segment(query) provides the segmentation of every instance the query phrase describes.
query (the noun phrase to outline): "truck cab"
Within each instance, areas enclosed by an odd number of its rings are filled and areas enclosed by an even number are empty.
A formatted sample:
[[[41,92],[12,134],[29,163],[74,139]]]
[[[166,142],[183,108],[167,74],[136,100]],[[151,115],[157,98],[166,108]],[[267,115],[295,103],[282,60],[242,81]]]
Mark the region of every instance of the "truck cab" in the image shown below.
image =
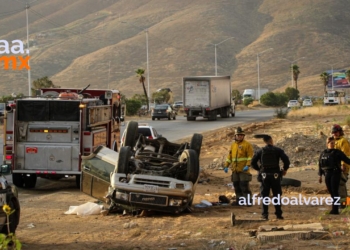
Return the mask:
[[[345,104],[346,102],[345,96],[345,92],[341,91],[333,90],[327,90],[324,95],[324,105],[334,105]]]

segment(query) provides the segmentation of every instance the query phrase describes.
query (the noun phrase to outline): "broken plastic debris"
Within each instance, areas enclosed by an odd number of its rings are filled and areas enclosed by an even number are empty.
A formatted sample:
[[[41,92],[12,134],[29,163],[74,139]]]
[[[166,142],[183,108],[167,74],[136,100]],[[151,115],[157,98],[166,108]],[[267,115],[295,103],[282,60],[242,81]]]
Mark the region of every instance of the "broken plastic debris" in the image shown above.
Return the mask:
[[[88,202],[79,206],[70,206],[68,211],[67,211],[63,214],[75,214],[79,216],[84,215],[93,215],[100,214],[101,210],[103,209],[103,205],[99,205],[95,203],[92,202]]]
[[[344,231],[336,231],[332,233],[334,236],[339,236],[344,235]]]
[[[35,227],[33,223],[31,223],[27,225],[27,228],[34,228]]]
[[[206,200],[202,200],[200,203],[204,204],[208,206],[212,206],[212,203]]]

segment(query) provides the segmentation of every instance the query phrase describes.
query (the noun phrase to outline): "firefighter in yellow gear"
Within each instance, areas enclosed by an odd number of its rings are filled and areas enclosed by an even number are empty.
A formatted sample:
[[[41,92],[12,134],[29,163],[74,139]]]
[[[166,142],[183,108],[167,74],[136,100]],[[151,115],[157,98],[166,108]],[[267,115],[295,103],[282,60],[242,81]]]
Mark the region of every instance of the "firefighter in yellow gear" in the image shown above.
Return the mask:
[[[350,158],[350,144],[346,138],[344,138],[344,134],[343,130],[341,126],[335,123],[332,127],[332,134],[335,139],[335,149],[339,149],[340,150],[349,158]],[[348,177],[350,166],[343,161],[341,162],[342,174],[339,186],[339,195],[341,198],[346,200],[347,196],[347,191],[346,184]]]
[[[252,180],[252,176],[249,169],[250,165],[254,152],[252,145],[248,141],[244,140],[245,133],[240,126],[235,131],[235,141],[232,143],[230,151],[226,159],[224,170],[227,174],[229,165],[232,172],[231,178],[235,190],[236,198],[236,202],[231,205],[240,205],[245,204],[249,206],[251,205],[250,201],[252,196],[251,191],[248,183]]]

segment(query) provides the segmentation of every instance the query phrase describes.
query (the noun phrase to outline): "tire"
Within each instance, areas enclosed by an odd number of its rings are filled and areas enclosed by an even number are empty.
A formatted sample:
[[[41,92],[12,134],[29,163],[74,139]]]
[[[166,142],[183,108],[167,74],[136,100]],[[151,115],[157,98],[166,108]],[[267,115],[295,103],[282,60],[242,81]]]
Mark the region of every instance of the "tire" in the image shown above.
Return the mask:
[[[215,110],[211,110],[213,111],[210,111],[208,119],[210,121],[216,121],[217,119],[217,111]]]
[[[9,217],[9,225],[10,233],[12,233],[14,234],[16,230],[19,223],[20,217],[20,208],[19,203],[16,197],[11,197],[11,198],[8,202],[8,204],[11,208],[11,210],[15,210]],[[1,229],[0,233],[7,235],[8,235],[9,232],[8,231],[7,224],[8,222],[6,217],[6,221],[5,223]]]
[[[171,120],[171,115],[169,113],[168,120]]]
[[[195,121],[196,119],[196,117],[188,117],[187,115],[187,121]]]
[[[12,175],[12,180],[14,185],[21,188],[24,186],[24,179],[22,174],[14,173]]]
[[[186,162],[187,166],[187,170],[185,175],[184,176],[184,180],[187,181],[191,181],[194,185],[197,181],[199,176],[199,158],[197,154],[194,150],[190,149],[186,149],[188,150],[184,150],[180,157],[180,162]]]
[[[118,158],[117,169],[117,173],[122,173],[127,175],[129,171],[129,161],[131,157],[131,151],[130,147],[121,147]]]
[[[152,120],[155,120],[155,117],[152,117]]]
[[[235,110],[234,108],[232,113],[231,111],[231,116],[234,117],[235,117]]]
[[[79,190],[81,187],[81,175],[76,175],[75,178],[76,186]]]
[[[157,120],[160,120],[160,118],[157,118]]]
[[[301,181],[295,179],[289,178],[282,178],[281,182],[281,186],[287,186],[300,187],[301,185]]]
[[[125,137],[124,142],[124,146],[128,146],[132,148],[134,148],[135,144],[136,144],[136,140],[138,136],[138,122],[132,121],[130,121],[127,126],[126,129]]]
[[[220,114],[221,118],[228,118],[230,114],[230,112],[229,108],[222,108]]]
[[[35,174],[31,174],[28,176],[24,175],[24,187],[28,189],[34,188],[36,184],[37,179],[37,175]]]
[[[112,148],[113,151],[118,152],[118,145],[116,140],[114,140]]]
[[[190,144],[190,149],[194,150],[197,154],[199,159],[200,155],[201,149],[203,138],[202,134],[198,134],[196,133],[192,136]]]
[[[173,120],[176,120],[176,115],[174,115]]]

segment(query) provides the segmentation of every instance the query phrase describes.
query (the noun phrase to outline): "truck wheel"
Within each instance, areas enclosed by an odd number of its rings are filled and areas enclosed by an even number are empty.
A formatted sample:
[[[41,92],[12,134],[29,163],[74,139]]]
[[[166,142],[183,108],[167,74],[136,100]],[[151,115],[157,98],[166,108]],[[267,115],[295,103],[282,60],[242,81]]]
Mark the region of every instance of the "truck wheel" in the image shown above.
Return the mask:
[[[152,120],[155,120],[155,117],[152,117]]]
[[[129,170],[129,161],[131,157],[131,151],[130,147],[121,147],[118,158],[117,169],[117,173],[119,173],[128,174]]]
[[[191,181],[194,185],[197,181],[199,176],[199,164],[198,157],[197,153],[194,150],[190,149],[186,149],[188,150],[184,150],[180,157],[180,162],[186,163],[187,167],[187,170],[185,175],[184,178],[185,181]]]
[[[213,111],[210,111],[208,120],[210,121],[214,121],[217,120],[217,111],[215,110],[211,110]]]
[[[198,157],[199,158],[201,150],[202,142],[203,138],[204,137],[200,134],[195,133],[191,139],[190,145],[190,149],[192,149],[197,153]]]
[[[20,215],[20,207],[17,198],[12,196],[8,202],[7,202],[11,209],[15,211],[9,216],[9,221],[8,221],[6,217],[6,221],[2,228],[0,232],[2,234],[8,235],[8,233],[12,233],[14,234],[19,223]],[[8,232],[7,223],[9,222],[9,228],[10,232]]]
[[[24,178],[24,187],[27,188],[34,188],[36,184],[37,179],[37,175],[35,174],[31,174],[28,176],[25,175]]]
[[[14,173],[12,175],[12,180],[14,185],[21,188],[24,186],[24,179],[22,174]]]
[[[171,117],[169,113],[168,120],[171,120]]]
[[[81,175],[76,175],[75,178],[76,186],[79,190],[80,189],[81,183]]]
[[[174,115],[173,120],[176,120],[176,115]]]
[[[228,118],[230,114],[230,112],[229,108],[222,108],[220,111],[220,116],[223,118]]]
[[[187,121],[195,121],[196,119],[196,117],[188,117],[187,115]]]
[[[132,148],[134,148],[136,141],[136,140],[138,136],[138,122],[132,121],[130,121],[127,126],[124,140],[124,146],[128,146]]]

